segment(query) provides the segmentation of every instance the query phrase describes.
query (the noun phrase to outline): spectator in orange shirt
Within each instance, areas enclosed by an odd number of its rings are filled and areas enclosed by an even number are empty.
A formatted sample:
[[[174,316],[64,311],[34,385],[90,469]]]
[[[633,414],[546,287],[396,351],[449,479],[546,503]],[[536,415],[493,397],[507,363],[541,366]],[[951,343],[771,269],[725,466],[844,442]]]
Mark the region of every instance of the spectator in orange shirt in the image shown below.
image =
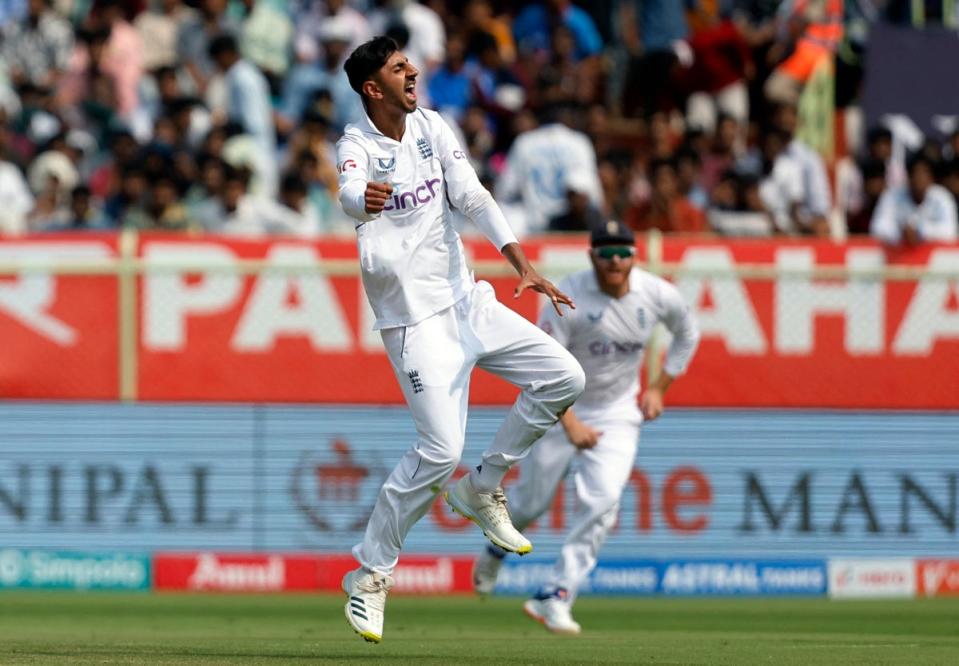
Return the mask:
[[[625,223],[636,231],[646,231],[654,228],[667,233],[700,233],[708,229],[705,215],[681,194],[675,163],[671,160],[655,160],[649,164],[648,172],[651,188],[651,195],[649,201],[639,206],[632,207],[625,212]]]

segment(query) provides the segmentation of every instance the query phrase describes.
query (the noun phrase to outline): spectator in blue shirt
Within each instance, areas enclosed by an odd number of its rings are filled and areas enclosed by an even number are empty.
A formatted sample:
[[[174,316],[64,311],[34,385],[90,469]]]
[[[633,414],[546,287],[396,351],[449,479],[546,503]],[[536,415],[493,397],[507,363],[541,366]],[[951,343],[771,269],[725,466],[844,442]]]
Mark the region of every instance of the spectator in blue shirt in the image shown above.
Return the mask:
[[[514,36],[520,53],[529,55],[550,49],[553,25],[560,22],[572,32],[576,45],[575,57],[579,60],[598,54],[602,47],[602,40],[594,22],[587,12],[576,6],[569,0],[548,0],[547,4],[539,3],[529,5],[519,13],[514,22],[513,27]]]
[[[632,56],[625,83],[623,106],[625,115],[635,115],[640,112],[646,117],[657,111],[669,111],[677,106],[677,94],[674,80],[675,69],[681,57],[687,60],[691,59],[691,49],[685,41],[688,35],[688,26],[685,11],[698,7],[698,0],[634,0],[624,4],[623,27],[625,45]]]
[[[435,109],[443,113],[447,113],[459,121],[472,100],[473,75],[475,68],[468,65],[465,60],[465,43],[460,35],[453,33],[448,37],[446,46],[447,54],[443,63],[430,77],[428,85],[430,99]]]

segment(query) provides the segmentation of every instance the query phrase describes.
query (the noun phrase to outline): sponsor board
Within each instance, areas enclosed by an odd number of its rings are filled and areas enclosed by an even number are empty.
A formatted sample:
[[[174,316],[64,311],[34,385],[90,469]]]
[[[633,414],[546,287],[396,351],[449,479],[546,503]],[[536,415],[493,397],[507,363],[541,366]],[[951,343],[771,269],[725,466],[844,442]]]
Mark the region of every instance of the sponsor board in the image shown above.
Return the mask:
[[[826,573],[825,562],[821,560],[699,560],[677,561],[631,560],[608,560],[600,562],[580,592],[587,594],[666,595],[670,596],[735,595],[779,596],[784,595],[823,595],[826,590]],[[505,562],[497,584],[497,592],[505,594],[530,594],[550,584],[554,563],[547,561],[528,561]]]
[[[200,552],[196,553],[157,553],[154,558],[154,586],[156,590],[173,591],[259,592],[317,591],[339,591],[343,575],[359,565],[350,555],[285,554],[277,553],[226,553]],[[404,556],[393,572],[395,585],[391,592],[402,594],[434,594],[470,591],[472,559],[462,557],[438,556]]]
[[[959,247],[933,244],[897,251],[863,239],[844,244],[791,240],[727,240],[665,237],[661,257],[681,270],[675,283],[699,321],[703,340],[686,377],[670,393],[671,405],[726,407],[812,407],[954,409],[959,406],[951,362],[958,350],[959,291],[956,280],[936,275],[959,271]],[[384,351],[358,276],[295,270],[327,259],[357,262],[356,244],[341,240],[250,240],[143,234],[137,238],[136,257],[164,267],[140,279],[137,292],[137,397],[147,400],[403,404],[402,395]],[[33,267],[0,279],[0,337],[10,342],[0,349],[0,395],[7,397],[109,399],[118,397],[117,327],[103,325],[120,319],[115,276],[47,274]],[[104,234],[83,237],[52,236],[0,241],[0,257],[42,265],[116,259],[119,250],[116,235]],[[584,239],[545,237],[523,243],[528,255],[555,279],[589,266]],[[478,373],[471,383],[471,400],[476,404],[508,405],[515,399],[515,387],[486,373]],[[531,294],[512,300],[515,279],[496,276],[489,279],[502,301],[528,319],[535,319],[541,302]],[[827,281],[805,278],[801,272],[813,267],[840,267],[861,272],[858,276]],[[923,268],[921,280],[876,280],[870,272],[887,268]],[[503,261],[489,242],[466,239],[466,252],[476,260]],[[738,266],[766,265],[779,273],[772,279],[742,278],[734,272]],[[265,262],[263,271],[251,274],[239,270],[246,259]],[[641,260],[647,249],[642,241],[637,251]]]
[[[770,596],[793,595],[821,595],[825,593],[827,584],[825,562],[820,560],[784,561],[767,561],[734,560],[730,561],[688,561],[667,563],[663,565],[660,590],[665,595],[757,595]]]
[[[916,562],[917,589],[919,596],[959,596],[959,560],[951,559],[923,559]]]
[[[25,588],[95,590],[140,590],[149,588],[150,576],[150,560],[146,554],[63,552],[11,549],[0,549],[0,588]]]
[[[829,589],[829,596],[833,598],[854,598],[915,597],[917,588],[916,564],[914,560],[905,558],[873,559],[859,559],[833,558],[828,561]]]
[[[433,594],[467,592],[472,591],[471,573],[472,569],[472,558],[460,556],[438,556],[402,555],[393,573],[394,583],[391,593],[410,594]],[[348,555],[318,555],[321,571],[318,589],[327,591],[340,590],[340,585],[343,575],[359,566],[355,559]]]
[[[317,557],[280,554],[226,554],[202,552],[184,554],[162,553],[154,555],[154,588],[158,590],[175,591],[262,592],[303,591],[317,589],[319,581],[319,562]]]
[[[615,560],[613,561],[600,561],[580,591],[581,594],[612,594],[651,595],[657,592],[659,577],[659,566],[657,562],[638,560]],[[500,571],[496,588],[497,594],[518,595],[528,595],[550,585],[554,569],[554,562],[550,560],[519,560],[510,558],[505,561]]]
[[[347,553],[361,538],[381,485],[417,434],[407,408],[261,405],[81,405],[5,403],[0,404],[4,454],[0,459],[0,543],[41,550],[82,550],[90,542],[107,551],[202,552],[249,552],[252,543],[265,553]],[[958,414],[675,410],[644,428],[642,447],[622,494],[617,525],[603,545],[603,558],[685,561],[736,560],[756,553],[769,560],[802,560],[840,553],[845,557],[881,557],[892,553],[946,559],[955,557],[955,529],[959,507],[949,499],[959,492],[959,475],[939,471],[959,467],[959,452],[954,445]],[[484,547],[481,533],[438,498],[407,538],[403,558],[440,553],[473,555]],[[576,518],[575,483],[564,481],[544,514],[529,529],[538,556],[556,556]],[[467,424],[463,461],[453,478],[466,473],[501,426],[505,409],[473,408]],[[521,476],[515,467],[503,481],[507,488]],[[424,574],[445,580],[446,572]]]

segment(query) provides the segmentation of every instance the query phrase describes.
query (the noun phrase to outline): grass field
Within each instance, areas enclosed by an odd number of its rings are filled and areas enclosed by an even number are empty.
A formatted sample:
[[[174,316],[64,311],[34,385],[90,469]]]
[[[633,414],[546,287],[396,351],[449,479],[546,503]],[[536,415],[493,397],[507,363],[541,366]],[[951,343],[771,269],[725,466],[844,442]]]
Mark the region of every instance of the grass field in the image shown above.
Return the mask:
[[[153,595],[97,593],[5,592],[0,593],[0,664],[77,664],[130,663],[163,664],[287,663],[532,664],[593,663],[722,664],[959,664],[959,600],[832,602],[822,599],[780,600],[583,598],[575,610],[585,634],[574,638],[552,636],[520,613],[520,599],[502,598],[480,601],[469,597],[393,598],[389,603],[383,644],[365,644],[346,625],[339,596]]]

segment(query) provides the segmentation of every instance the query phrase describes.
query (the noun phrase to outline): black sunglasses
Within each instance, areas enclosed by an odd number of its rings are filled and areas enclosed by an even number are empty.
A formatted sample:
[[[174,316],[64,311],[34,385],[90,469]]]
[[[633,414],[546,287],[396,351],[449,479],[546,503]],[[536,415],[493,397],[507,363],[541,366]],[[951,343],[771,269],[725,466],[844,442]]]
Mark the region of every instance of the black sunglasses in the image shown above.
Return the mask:
[[[594,249],[597,257],[606,260],[610,260],[614,257],[618,257],[624,259],[634,256],[635,252],[635,248],[630,246],[602,246]]]

